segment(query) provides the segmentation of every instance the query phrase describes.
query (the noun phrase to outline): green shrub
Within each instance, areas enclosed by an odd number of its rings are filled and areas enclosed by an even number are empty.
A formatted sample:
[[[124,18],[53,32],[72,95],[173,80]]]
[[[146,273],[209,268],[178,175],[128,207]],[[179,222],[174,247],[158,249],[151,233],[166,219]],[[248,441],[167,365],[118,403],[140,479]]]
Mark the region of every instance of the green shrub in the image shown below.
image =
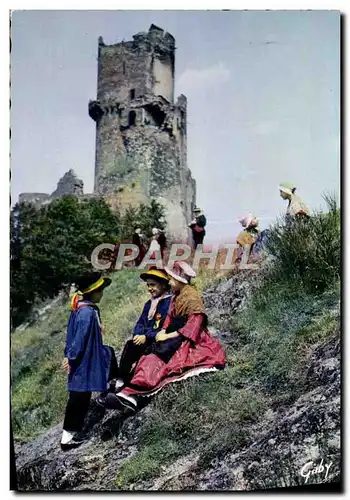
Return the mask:
[[[273,256],[274,260],[267,276],[265,276],[266,288],[270,288],[270,283],[276,281],[287,281],[291,287],[300,286],[310,293],[321,293],[330,285],[340,278],[341,256],[340,211],[334,197],[325,195],[328,206],[329,212],[316,212],[309,218],[298,219],[289,224],[285,218],[273,227],[270,232],[266,247],[268,253]]]

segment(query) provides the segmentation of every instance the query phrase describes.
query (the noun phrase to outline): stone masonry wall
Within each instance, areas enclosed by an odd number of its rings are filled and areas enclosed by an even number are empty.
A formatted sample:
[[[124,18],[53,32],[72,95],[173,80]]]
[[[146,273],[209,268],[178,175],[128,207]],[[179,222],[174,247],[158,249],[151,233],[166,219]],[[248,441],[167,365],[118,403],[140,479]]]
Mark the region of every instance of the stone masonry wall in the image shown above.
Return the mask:
[[[196,196],[195,182],[187,165],[187,99],[182,94],[174,105],[174,97],[175,39],[153,24],[148,33],[139,33],[133,37],[133,41],[124,42],[106,46],[100,36],[98,50],[98,79],[97,100],[89,102],[89,114],[96,122],[95,192],[108,197],[110,204],[122,210],[128,206],[150,201],[153,197],[166,207],[167,233],[170,239],[187,241],[189,236],[188,224],[192,219],[192,212]]]

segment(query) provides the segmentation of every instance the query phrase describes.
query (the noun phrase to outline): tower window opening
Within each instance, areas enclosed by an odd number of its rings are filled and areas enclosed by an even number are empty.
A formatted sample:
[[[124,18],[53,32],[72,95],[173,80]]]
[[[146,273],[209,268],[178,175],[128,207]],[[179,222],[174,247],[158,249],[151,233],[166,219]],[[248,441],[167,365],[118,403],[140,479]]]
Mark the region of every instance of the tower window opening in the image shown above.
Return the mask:
[[[125,75],[126,71],[126,64],[127,63],[123,62],[123,75]]]
[[[130,99],[134,99],[135,97],[135,89],[131,89],[130,92]]]
[[[134,126],[136,122],[136,113],[135,111],[131,111],[129,112],[129,116],[128,120],[129,126]]]

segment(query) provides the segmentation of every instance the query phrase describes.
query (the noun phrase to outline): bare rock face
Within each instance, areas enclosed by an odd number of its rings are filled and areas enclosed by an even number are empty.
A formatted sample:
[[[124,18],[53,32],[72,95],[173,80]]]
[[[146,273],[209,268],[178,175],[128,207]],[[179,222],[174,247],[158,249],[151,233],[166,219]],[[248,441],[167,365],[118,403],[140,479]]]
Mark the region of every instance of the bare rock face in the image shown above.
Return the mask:
[[[308,379],[310,390],[289,407],[274,412],[268,411],[264,418],[252,431],[252,439],[250,445],[237,453],[229,454],[223,459],[213,462],[208,470],[198,476],[197,489],[202,490],[250,490],[297,486],[340,481],[340,342],[337,335],[333,339],[315,349],[311,356]],[[313,473],[318,468],[317,473]]]

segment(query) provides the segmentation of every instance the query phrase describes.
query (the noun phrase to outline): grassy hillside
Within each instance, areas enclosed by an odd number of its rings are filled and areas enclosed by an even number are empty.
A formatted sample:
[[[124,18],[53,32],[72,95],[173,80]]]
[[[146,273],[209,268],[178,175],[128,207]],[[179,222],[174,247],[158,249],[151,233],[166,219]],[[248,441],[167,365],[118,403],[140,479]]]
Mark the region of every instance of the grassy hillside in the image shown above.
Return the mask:
[[[66,385],[66,376],[61,367],[63,356],[66,328],[70,312],[68,302],[58,306],[35,324],[23,331],[16,331],[11,338],[12,374],[12,414],[15,437],[23,439],[28,439],[57,423],[63,418],[67,396]],[[132,270],[124,270],[113,275],[113,281],[111,285],[106,291],[101,303],[101,308],[105,332],[104,342],[113,346],[118,350],[129,335],[148,293],[139,278],[139,272]]]
[[[63,355],[67,321],[70,313],[69,303],[65,302],[58,305],[34,324],[23,331],[15,331],[11,337],[12,413],[15,438],[25,440],[30,439],[59,422],[63,417],[67,398],[66,383],[66,376],[61,367]],[[146,288],[139,278],[140,272],[133,269],[113,273],[111,286],[106,290],[100,305],[104,329],[104,342],[118,350],[122,348],[125,341],[130,334],[148,296]],[[203,271],[197,280],[199,290],[205,288],[212,281],[217,279],[208,271]]]
[[[326,292],[317,297],[310,295],[301,295],[297,298],[271,296],[262,308],[255,300],[243,311],[227,319],[227,326],[232,333],[233,344],[226,346],[228,365],[225,371],[192,379],[180,384],[175,384],[164,391],[155,399],[152,414],[143,421],[141,426],[139,452],[132,458],[124,463],[118,473],[115,484],[123,490],[130,484],[158,475],[161,467],[188,453],[197,453],[200,458],[199,464],[205,466],[215,457],[219,457],[231,450],[237,451],[251,439],[249,430],[269,408],[276,408],[293,402],[307,390],[306,377],[308,364],[307,358],[313,346],[339,335],[340,321],[339,298],[340,289],[339,284],[335,284]]]
[[[269,258],[261,270],[259,279],[244,309],[235,314],[228,314],[210,326],[229,333],[229,342],[226,346],[228,365],[224,371],[205,375],[170,386],[154,399],[151,413],[142,420],[136,454],[121,465],[114,481],[119,488],[125,488],[132,483],[158,475],[161,468],[169,462],[188,453],[198,453],[200,463],[204,464],[230,450],[238,450],[251,439],[250,429],[268,409],[280,408],[291,403],[308,390],[306,379],[309,355],[316,346],[340,334],[340,212],[334,205],[327,214],[316,214],[311,220],[290,226],[278,226],[271,232],[268,250]],[[66,376],[61,370],[66,323],[69,315],[68,304],[62,304],[35,325],[22,332],[15,332],[12,338],[12,410],[15,438],[29,439],[62,420],[66,401]],[[131,269],[114,274],[113,284],[106,291],[101,307],[105,333],[105,342],[117,348],[121,348],[141,310],[147,295],[145,287],[139,280],[139,272]],[[203,290],[219,281],[216,273],[206,269],[199,272],[198,289]]]

